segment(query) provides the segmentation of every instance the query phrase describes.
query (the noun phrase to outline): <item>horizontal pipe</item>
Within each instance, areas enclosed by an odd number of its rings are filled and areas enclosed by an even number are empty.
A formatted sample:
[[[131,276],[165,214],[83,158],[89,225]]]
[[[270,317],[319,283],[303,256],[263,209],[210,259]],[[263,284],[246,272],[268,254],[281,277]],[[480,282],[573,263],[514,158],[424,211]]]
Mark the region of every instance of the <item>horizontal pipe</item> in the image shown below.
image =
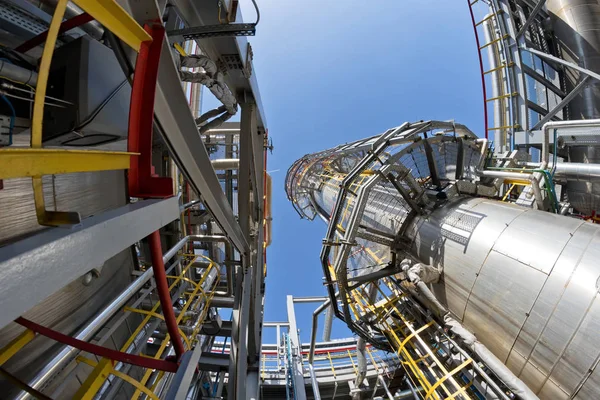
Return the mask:
[[[228,238],[226,236],[222,235],[190,235],[185,238],[185,240],[191,240],[203,242],[228,242]]]
[[[29,85],[35,87],[37,83],[38,74],[35,72],[19,66],[9,63],[9,62],[0,60],[0,76],[8,78],[19,83]]]
[[[569,181],[600,182],[600,164],[580,163],[572,163],[562,162],[556,164],[555,176],[558,178],[563,178]]]
[[[548,122],[544,125],[542,129],[543,133],[543,139],[541,159],[541,168],[544,169],[547,167],[549,160],[549,134],[550,130],[554,129],[569,128],[590,128],[596,126],[600,126],[600,119],[591,119],[587,120],[581,120],[559,121],[554,121]],[[561,136],[560,134],[557,136]]]
[[[502,171],[494,171],[486,170],[480,172],[480,175],[485,177],[498,178],[512,179],[519,180],[526,180],[530,181],[534,194],[535,200],[539,210],[543,210],[543,205],[542,196],[539,184],[539,180],[535,177],[533,173],[506,172]]]
[[[219,159],[211,160],[212,165],[215,170],[235,170],[239,169],[240,161],[239,159],[235,159],[231,158],[232,159]]]
[[[200,200],[193,200],[180,206],[180,210],[182,211],[186,210],[191,207],[195,205],[200,203]]]
[[[289,326],[289,322],[264,322],[263,325],[263,327],[270,327],[285,326]]]
[[[328,298],[326,297],[320,296],[316,296],[314,297],[294,297],[293,300],[294,303],[320,303],[328,300]]]

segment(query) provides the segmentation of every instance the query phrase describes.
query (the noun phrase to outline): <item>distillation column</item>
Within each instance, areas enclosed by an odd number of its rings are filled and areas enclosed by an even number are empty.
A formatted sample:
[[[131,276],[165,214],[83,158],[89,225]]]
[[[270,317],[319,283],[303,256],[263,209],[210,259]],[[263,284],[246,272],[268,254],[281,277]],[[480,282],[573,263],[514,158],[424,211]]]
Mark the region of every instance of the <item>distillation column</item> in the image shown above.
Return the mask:
[[[428,297],[426,292],[416,293],[421,303],[436,311],[436,303],[465,328],[474,333],[481,342],[540,398],[565,398],[592,399],[600,396],[600,374],[596,369],[600,354],[596,344],[600,307],[597,297],[600,274],[600,226],[538,209],[521,207],[500,201],[498,187],[513,177],[510,172],[486,170],[487,142],[475,138],[466,128],[432,122],[407,124],[376,137],[303,157],[289,169],[286,184],[288,196],[302,217],[312,219],[318,215],[329,223],[329,235],[324,240],[324,274],[335,274],[338,283],[329,286],[348,293],[359,286],[405,275],[410,282],[413,271],[419,281],[426,283],[435,297]],[[348,325],[377,337],[367,314]],[[526,398],[531,392],[516,397]]]

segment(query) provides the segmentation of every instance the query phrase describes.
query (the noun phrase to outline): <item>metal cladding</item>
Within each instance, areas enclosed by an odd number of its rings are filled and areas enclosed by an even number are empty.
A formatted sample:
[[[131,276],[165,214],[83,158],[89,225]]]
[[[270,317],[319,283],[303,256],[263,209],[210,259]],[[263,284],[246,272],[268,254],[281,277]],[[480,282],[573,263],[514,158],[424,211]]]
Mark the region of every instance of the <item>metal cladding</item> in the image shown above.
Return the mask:
[[[600,28],[600,3],[596,1],[572,0],[552,0],[547,3],[553,25],[553,30],[559,44],[561,57],[594,72],[600,71],[600,36],[598,32]],[[589,119],[600,118],[600,81],[593,78],[569,104],[569,119]],[[569,182],[567,186],[569,198],[575,208],[588,215],[600,209],[600,185],[584,182]],[[569,150],[569,160],[573,162],[596,163],[600,162],[600,152],[596,145],[585,145],[577,144]],[[586,76],[576,72],[565,74],[567,89],[572,90]]]
[[[509,369],[508,375],[476,350],[470,355],[490,368],[493,382],[521,398],[582,399],[600,399],[600,372],[595,368],[600,358],[600,351],[596,344],[600,327],[600,302],[597,298],[600,276],[600,226],[538,209],[549,203],[544,198],[525,207],[500,201],[499,189],[512,175],[503,171],[486,178],[484,171],[488,153],[487,142],[477,138],[464,126],[448,122],[420,122],[401,126],[374,137],[302,157],[288,171],[285,191],[302,218],[314,219],[318,215],[330,225],[320,254],[334,312],[358,334],[378,346],[394,345],[391,334],[405,317],[414,321],[411,326],[417,330],[418,310],[423,306],[442,319],[449,317],[467,329]],[[411,278],[407,268],[418,262],[435,272],[430,278]],[[523,388],[508,381],[523,381],[533,393],[518,393]],[[365,299],[373,287],[379,291],[372,302]],[[427,389],[428,382],[421,381],[416,371],[408,373]],[[384,302],[389,314],[378,314],[377,307]],[[473,349],[467,341],[459,341],[462,348]],[[430,333],[423,342],[438,340]],[[391,295],[384,287],[393,287]],[[435,297],[426,297],[430,289]]]

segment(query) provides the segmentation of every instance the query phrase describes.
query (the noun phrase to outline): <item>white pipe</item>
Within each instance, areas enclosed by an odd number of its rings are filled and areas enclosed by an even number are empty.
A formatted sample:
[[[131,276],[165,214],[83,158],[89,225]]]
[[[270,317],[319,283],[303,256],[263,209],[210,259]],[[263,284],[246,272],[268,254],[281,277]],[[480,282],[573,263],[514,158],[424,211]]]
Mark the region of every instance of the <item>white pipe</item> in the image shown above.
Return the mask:
[[[485,138],[481,138],[474,141],[481,144],[480,153],[480,159],[477,167],[477,171],[483,171],[485,164],[487,154],[488,146],[488,139]]]
[[[569,181],[600,182],[600,164],[578,163],[562,162],[556,164],[555,176],[558,178],[563,178]]]
[[[366,348],[366,343],[365,338],[359,337],[357,341],[356,351],[357,353],[357,372],[355,380],[355,386],[358,388],[363,382],[366,376],[367,371]]]
[[[219,159],[213,160],[211,161],[212,165],[215,170],[237,170],[239,169],[240,161],[239,159],[235,159],[231,158],[233,159]]]
[[[540,189],[539,180],[535,177],[533,173],[520,173],[516,172],[494,171],[485,170],[478,173],[482,176],[496,178],[500,178],[517,179],[521,180],[525,179],[530,181],[534,194],[535,200],[539,210],[543,210],[544,206],[543,205],[542,194]]]
[[[570,128],[588,128],[596,126],[600,126],[600,119],[592,119],[588,120],[559,121],[548,122],[542,127],[543,135],[543,139],[541,159],[541,168],[544,169],[547,167],[549,158],[549,133],[551,129]],[[560,132],[557,136],[557,140],[561,136]]]

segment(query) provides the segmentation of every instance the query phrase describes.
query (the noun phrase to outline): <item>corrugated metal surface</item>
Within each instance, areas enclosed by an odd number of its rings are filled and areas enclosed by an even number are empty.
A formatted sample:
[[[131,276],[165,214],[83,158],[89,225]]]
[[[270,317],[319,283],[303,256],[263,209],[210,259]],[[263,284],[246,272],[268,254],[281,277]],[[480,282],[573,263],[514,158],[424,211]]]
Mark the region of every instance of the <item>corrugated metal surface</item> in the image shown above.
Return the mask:
[[[97,268],[101,269],[100,277],[93,280],[89,286],[82,285],[82,279],[77,279],[27,312],[24,317],[67,334],[72,334],[78,330],[130,283],[134,261],[131,249],[126,249],[101,266],[90,264],[89,269]],[[43,177],[46,209],[64,211],[78,211],[83,218],[125,205],[127,201],[126,192],[126,172],[121,170],[48,176]],[[5,245],[48,228],[38,225],[34,207],[31,178],[4,180],[4,189],[0,191],[0,203],[3,209],[0,213],[0,245]],[[59,347],[55,342],[38,337],[5,365],[8,370],[25,380],[33,376]],[[21,332],[22,328],[14,323],[0,330],[0,346],[4,345]],[[125,150],[125,142],[116,142],[102,148],[113,150]],[[27,135],[17,135],[16,142],[24,145],[29,139]],[[13,390],[12,386],[2,381],[0,390]],[[34,264],[29,268],[37,268]]]

